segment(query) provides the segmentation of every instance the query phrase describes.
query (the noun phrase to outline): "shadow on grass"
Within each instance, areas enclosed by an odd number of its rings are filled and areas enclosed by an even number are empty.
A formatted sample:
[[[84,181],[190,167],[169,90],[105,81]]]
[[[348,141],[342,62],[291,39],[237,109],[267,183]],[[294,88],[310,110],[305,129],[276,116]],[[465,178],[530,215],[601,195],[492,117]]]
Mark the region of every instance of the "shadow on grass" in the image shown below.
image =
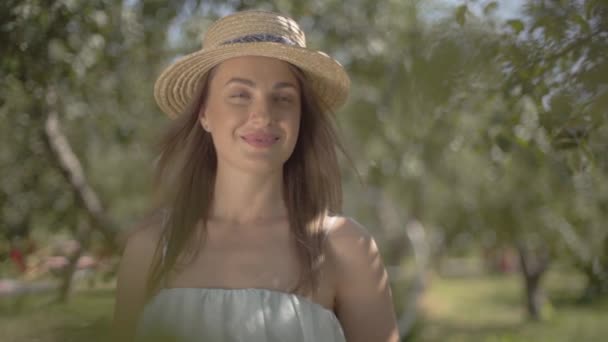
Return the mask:
[[[104,342],[111,341],[110,330],[111,320],[108,318],[103,318],[90,322],[66,322],[66,324],[54,328],[48,341],[65,342],[87,341],[90,342]]]
[[[573,311],[582,310],[593,312],[600,313],[608,317],[608,296],[599,297],[591,298],[583,298],[580,296],[571,296],[563,295],[557,296],[553,295],[551,299],[551,303],[558,308],[573,310]]]
[[[516,332],[528,323],[521,322],[515,323],[492,322],[482,323],[474,323],[468,324],[461,322],[456,322],[445,320],[436,320],[430,321],[425,319],[422,328],[430,330],[430,331],[435,330],[439,332],[441,336],[446,336],[446,334],[471,335],[501,335]]]
[[[427,342],[462,341],[527,341],[589,341],[606,341],[606,326],[604,322],[608,322],[608,298],[599,299],[591,303],[582,303],[575,297],[571,295],[564,297],[559,297],[553,301],[553,311],[547,319],[539,321],[528,320],[522,311],[521,320],[508,322],[497,320],[480,320],[478,315],[468,320],[472,308],[463,305],[461,317],[455,316],[447,319],[441,318],[422,317],[414,337],[406,340],[410,342],[423,341]]]
[[[0,298],[0,318],[9,317],[13,317],[29,313],[36,310],[50,307],[54,305],[54,296],[49,294],[25,294],[16,296]]]
[[[71,295],[67,303],[57,303],[55,293],[35,294],[30,294],[18,297],[0,298],[0,337],[0,341],[38,341],[42,342],[87,341],[110,341],[110,326],[114,297],[113,289],[88,289],[77,291]]]
[[[80,290],[70,296],[69,300],[65,303],[61,303],[57,301],[57,294],[54,292],[31,294],[25,294],[8,297],[0,297],[0,317],[13,317],[24,314],[28,315],[36,312],[39,310],[47,310],[54,311],[72,307],[85,306],[101,302],[113,301],[114,293],[114,289],[109,289],[103,288],[101,289],[90,289]]]

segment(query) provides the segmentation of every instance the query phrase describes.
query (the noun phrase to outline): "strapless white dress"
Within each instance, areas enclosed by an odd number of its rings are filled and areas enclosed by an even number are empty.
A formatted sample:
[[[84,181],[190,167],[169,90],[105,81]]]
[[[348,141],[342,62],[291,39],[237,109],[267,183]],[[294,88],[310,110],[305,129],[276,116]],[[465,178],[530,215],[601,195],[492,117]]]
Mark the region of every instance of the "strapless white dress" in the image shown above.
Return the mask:
[[[300,342],[345,342],[343,330],[334,312],[308,299],[298,295],[267,289],[177,288],[167,288],[162,290],[147,303],[139,320],[136,333],[136,341],[147,341],[164,340],[184,342],[206,341],[215,342],[277,342],[281,341]]]

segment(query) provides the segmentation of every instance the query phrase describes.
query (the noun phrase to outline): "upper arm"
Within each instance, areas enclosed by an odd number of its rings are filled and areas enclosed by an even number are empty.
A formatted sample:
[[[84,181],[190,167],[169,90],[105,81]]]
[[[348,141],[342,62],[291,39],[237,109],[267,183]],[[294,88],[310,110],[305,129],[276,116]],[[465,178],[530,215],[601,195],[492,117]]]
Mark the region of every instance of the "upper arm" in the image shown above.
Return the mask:
[[[125,340],[131,340],[134,333],[137,319],[145,304],[148,277],[156,254],[156,250],[160,236],[160,228],[155,226],[138,228],[128,239],[121,258],[118,270],[113,325],[117,337],[121,337]]]
[[[393,342],[398,341],[399,337],[388,276],[374,239],[366,232],[364,228],[351,219],[340,218],[331,230],[329,235],[328,252],[336,277],[336,312],[345,332],[346,338],[349,342],[364,341]]]

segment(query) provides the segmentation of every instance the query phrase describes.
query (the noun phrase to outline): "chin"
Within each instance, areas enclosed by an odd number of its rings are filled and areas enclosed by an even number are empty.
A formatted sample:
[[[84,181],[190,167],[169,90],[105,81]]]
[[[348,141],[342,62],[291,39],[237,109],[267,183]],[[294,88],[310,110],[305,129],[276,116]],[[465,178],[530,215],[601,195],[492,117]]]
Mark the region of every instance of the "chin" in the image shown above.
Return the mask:
[[[266,175],[281,172],[283,167],[283,163],[277,162],[265,162],[260,161],[256,162],[252,162],[242,163],[241,169],[251,174],[262,175]]]
[[[220,158],[226,165],[252,174],[269,174],[282,171],[284,165],[291,155],[292,151],[282,146],[276,146],[275,148],[265,149],[253,149],[247,148],[241,149],[236,153],[230,153],[233,155],[225,155],[226,158]]]
[[[275,152],[273,153],[245,153],[230,161],[231,165],[248,173],[257,174],[264,174],[273,173],[282,170],[284,164],[288,157],[286,157],[279,155]]]

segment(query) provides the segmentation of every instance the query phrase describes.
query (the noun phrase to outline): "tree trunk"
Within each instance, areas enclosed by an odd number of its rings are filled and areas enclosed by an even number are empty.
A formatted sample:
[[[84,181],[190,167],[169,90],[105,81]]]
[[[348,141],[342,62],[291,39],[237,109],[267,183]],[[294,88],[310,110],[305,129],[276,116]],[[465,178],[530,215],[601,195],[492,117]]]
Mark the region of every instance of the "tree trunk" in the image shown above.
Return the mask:
[[[594,253],[587,245],[584,240],[576,231],[570,222],[563,218],[552,216],[547,216],[548,220],[552,223],[551,226],[559,232],[563,238],[565,245],[576,259],[575,265],[586,277],[586,285],[580,297],[580,301],[589,301],[599,296],[608,294],[608,236],[603,237],[603,247],[599,251]]]
[[[412,248],[416,265],[415,275],[413,281],[408,289],[402,313],[398,321],[400,336],[402,338],[410,336],[416,322],[419,302],[427,286],[427,277],[430,254],[430,249],[428,240],[423,226],[419,221],[413,220],[406,224],[406,230],[407,236]]]
[[[44,138],[47,145],[52,153],[52,156],[74,192],[78,202],[86,212],[91,223],[91,227],[102,234],[107,244],[113,249],[117,249],[117,243],[116,239],[117,233],[116,225],[106,213],[97,194],[89,183],[83,170],[80,162],[73,150],[65,134],[63,133],[56,108],[56,95],[52,89],[47,90],[47,113],[44,130]]]
[[[72,255],[68,256],[68,263],[63,273],[62,273],[60,285],[58,291],[57,302],[61,303],[65,303],[68,301],[69,295],[72,285],[73,276],[77,268],[78,261],[82,253],[83,248],[81,247]]]
[[[83,253],[88,250],[91,234],[91,230],[88,224],[82,220],[78,225],[78,229],[74,233],[75,237],[79,244],[79,248],[71,255],[67,256],[68,260],[68,264],[62,276],[57,299],[58,303],[65,303],[68,301],[70,292],[72,288],[74,275],[78,267],[78,262]]]
[[[581,297],[581,301],[589,301],[601,296],[608,295],[608,268],[605,263],[604,265],[599,258],[596,258],[591,262],[578,267],[582,270],[586,277],[586,284]]]
[[[542,290],[540,286],[540,274],[531,274],[525,273],[524,275],[526,291],[526,299],[527,311],[530,317],[534,320],[540,320],[542,317],[541,311],[544,300]]]
[[[549,253],[545,249],[535,250],[525,246],[521,245],[518,248],[522,273],[525,287],[526,299],[526,306],[529,317],[533,320],[542,320],[542,308],[545,301],[545,297],[541,285],[542,278],[544,275],[549,265],[550,261]]]

